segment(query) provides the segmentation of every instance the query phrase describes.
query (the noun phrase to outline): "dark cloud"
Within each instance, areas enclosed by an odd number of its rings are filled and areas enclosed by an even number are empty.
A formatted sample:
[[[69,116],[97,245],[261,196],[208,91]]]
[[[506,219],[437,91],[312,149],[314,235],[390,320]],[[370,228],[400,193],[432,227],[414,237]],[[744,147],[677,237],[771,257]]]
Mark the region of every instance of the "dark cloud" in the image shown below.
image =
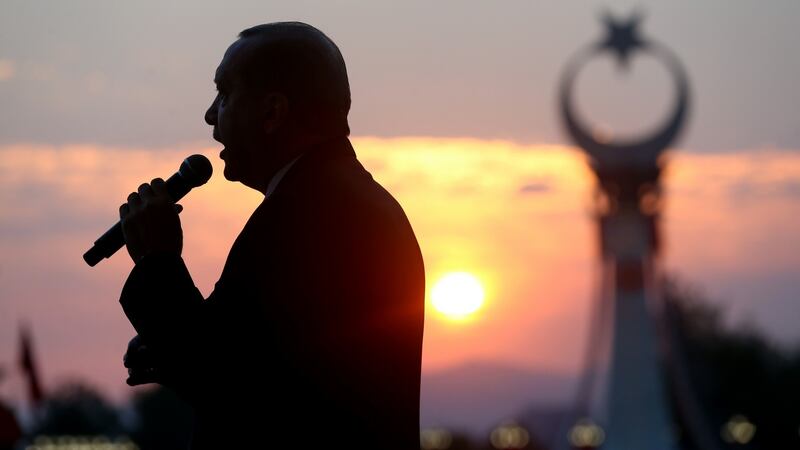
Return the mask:
[[[772,181],[768,182],[750,179],[743,179],[732,183],[728,189],[729,195],[733,201],[742,200],[756,200],[766,198],[786,197],[793,198],[800,198],[800,180],[788,179],[790,180]]]
[[[549,183],[541,181],[535,181],[526,184],[520,187],[518,191],[521,195],[540,194],[547,193],[551,191],[552,187]]]

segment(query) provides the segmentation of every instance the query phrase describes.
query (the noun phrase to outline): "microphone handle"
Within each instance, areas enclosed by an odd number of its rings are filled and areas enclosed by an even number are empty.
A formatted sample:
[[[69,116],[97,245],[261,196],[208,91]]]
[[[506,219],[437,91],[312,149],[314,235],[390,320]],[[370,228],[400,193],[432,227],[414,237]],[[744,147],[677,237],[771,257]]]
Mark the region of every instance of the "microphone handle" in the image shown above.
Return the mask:
[[[84,254],[83,258],[89,266],[93,267],[104,258],[109,258],[121,248],[125,245],[125,241],[120,220],[99,238],[94,243],[93,247]],[[179,172],[174,174],[165,182],[167,190],[171,199],[176,202],[185,196],[192,188],[181,176]]]

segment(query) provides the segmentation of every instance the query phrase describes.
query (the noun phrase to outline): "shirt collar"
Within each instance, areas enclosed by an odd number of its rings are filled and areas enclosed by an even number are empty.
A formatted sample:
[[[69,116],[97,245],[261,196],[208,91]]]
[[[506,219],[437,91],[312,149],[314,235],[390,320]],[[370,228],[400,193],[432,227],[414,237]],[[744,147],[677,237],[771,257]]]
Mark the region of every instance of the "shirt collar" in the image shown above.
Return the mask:
[[[303,154],[297,156],[284,166],[273,176],[268,185],[265,194],[265,198],[270,198],[270,197],[277,187],[281,180],[289,170],[294,164]]]

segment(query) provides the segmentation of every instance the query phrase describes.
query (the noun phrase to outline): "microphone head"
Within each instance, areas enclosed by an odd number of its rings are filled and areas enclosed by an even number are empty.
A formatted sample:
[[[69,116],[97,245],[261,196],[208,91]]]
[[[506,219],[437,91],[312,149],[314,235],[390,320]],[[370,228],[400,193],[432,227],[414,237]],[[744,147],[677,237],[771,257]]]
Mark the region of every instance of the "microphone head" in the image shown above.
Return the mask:
[[[200,186],[206,183],[211,177],[213,170],[211,163],[205,156],[198,154],[187,157],[182,163],[178,172],[180,175],[192,188]]]

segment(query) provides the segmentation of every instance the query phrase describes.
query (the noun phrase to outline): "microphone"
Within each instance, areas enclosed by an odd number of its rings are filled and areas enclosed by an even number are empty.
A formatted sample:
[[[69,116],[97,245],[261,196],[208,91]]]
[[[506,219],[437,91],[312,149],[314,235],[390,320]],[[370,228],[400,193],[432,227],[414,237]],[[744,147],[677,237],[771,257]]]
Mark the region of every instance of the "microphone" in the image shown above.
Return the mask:
[[[212,175],[212,166],[209,160],[202,155],[196,154],[186,158],[180,166],[179,170],[164,182],[171,199],[176,202],[182,198],[191,190],[206,183]],[[104,258],[109,258],[125,244],[121,223],[119,221],[94,242],[93,246],[82,256],[89,266],[93,267]]]

